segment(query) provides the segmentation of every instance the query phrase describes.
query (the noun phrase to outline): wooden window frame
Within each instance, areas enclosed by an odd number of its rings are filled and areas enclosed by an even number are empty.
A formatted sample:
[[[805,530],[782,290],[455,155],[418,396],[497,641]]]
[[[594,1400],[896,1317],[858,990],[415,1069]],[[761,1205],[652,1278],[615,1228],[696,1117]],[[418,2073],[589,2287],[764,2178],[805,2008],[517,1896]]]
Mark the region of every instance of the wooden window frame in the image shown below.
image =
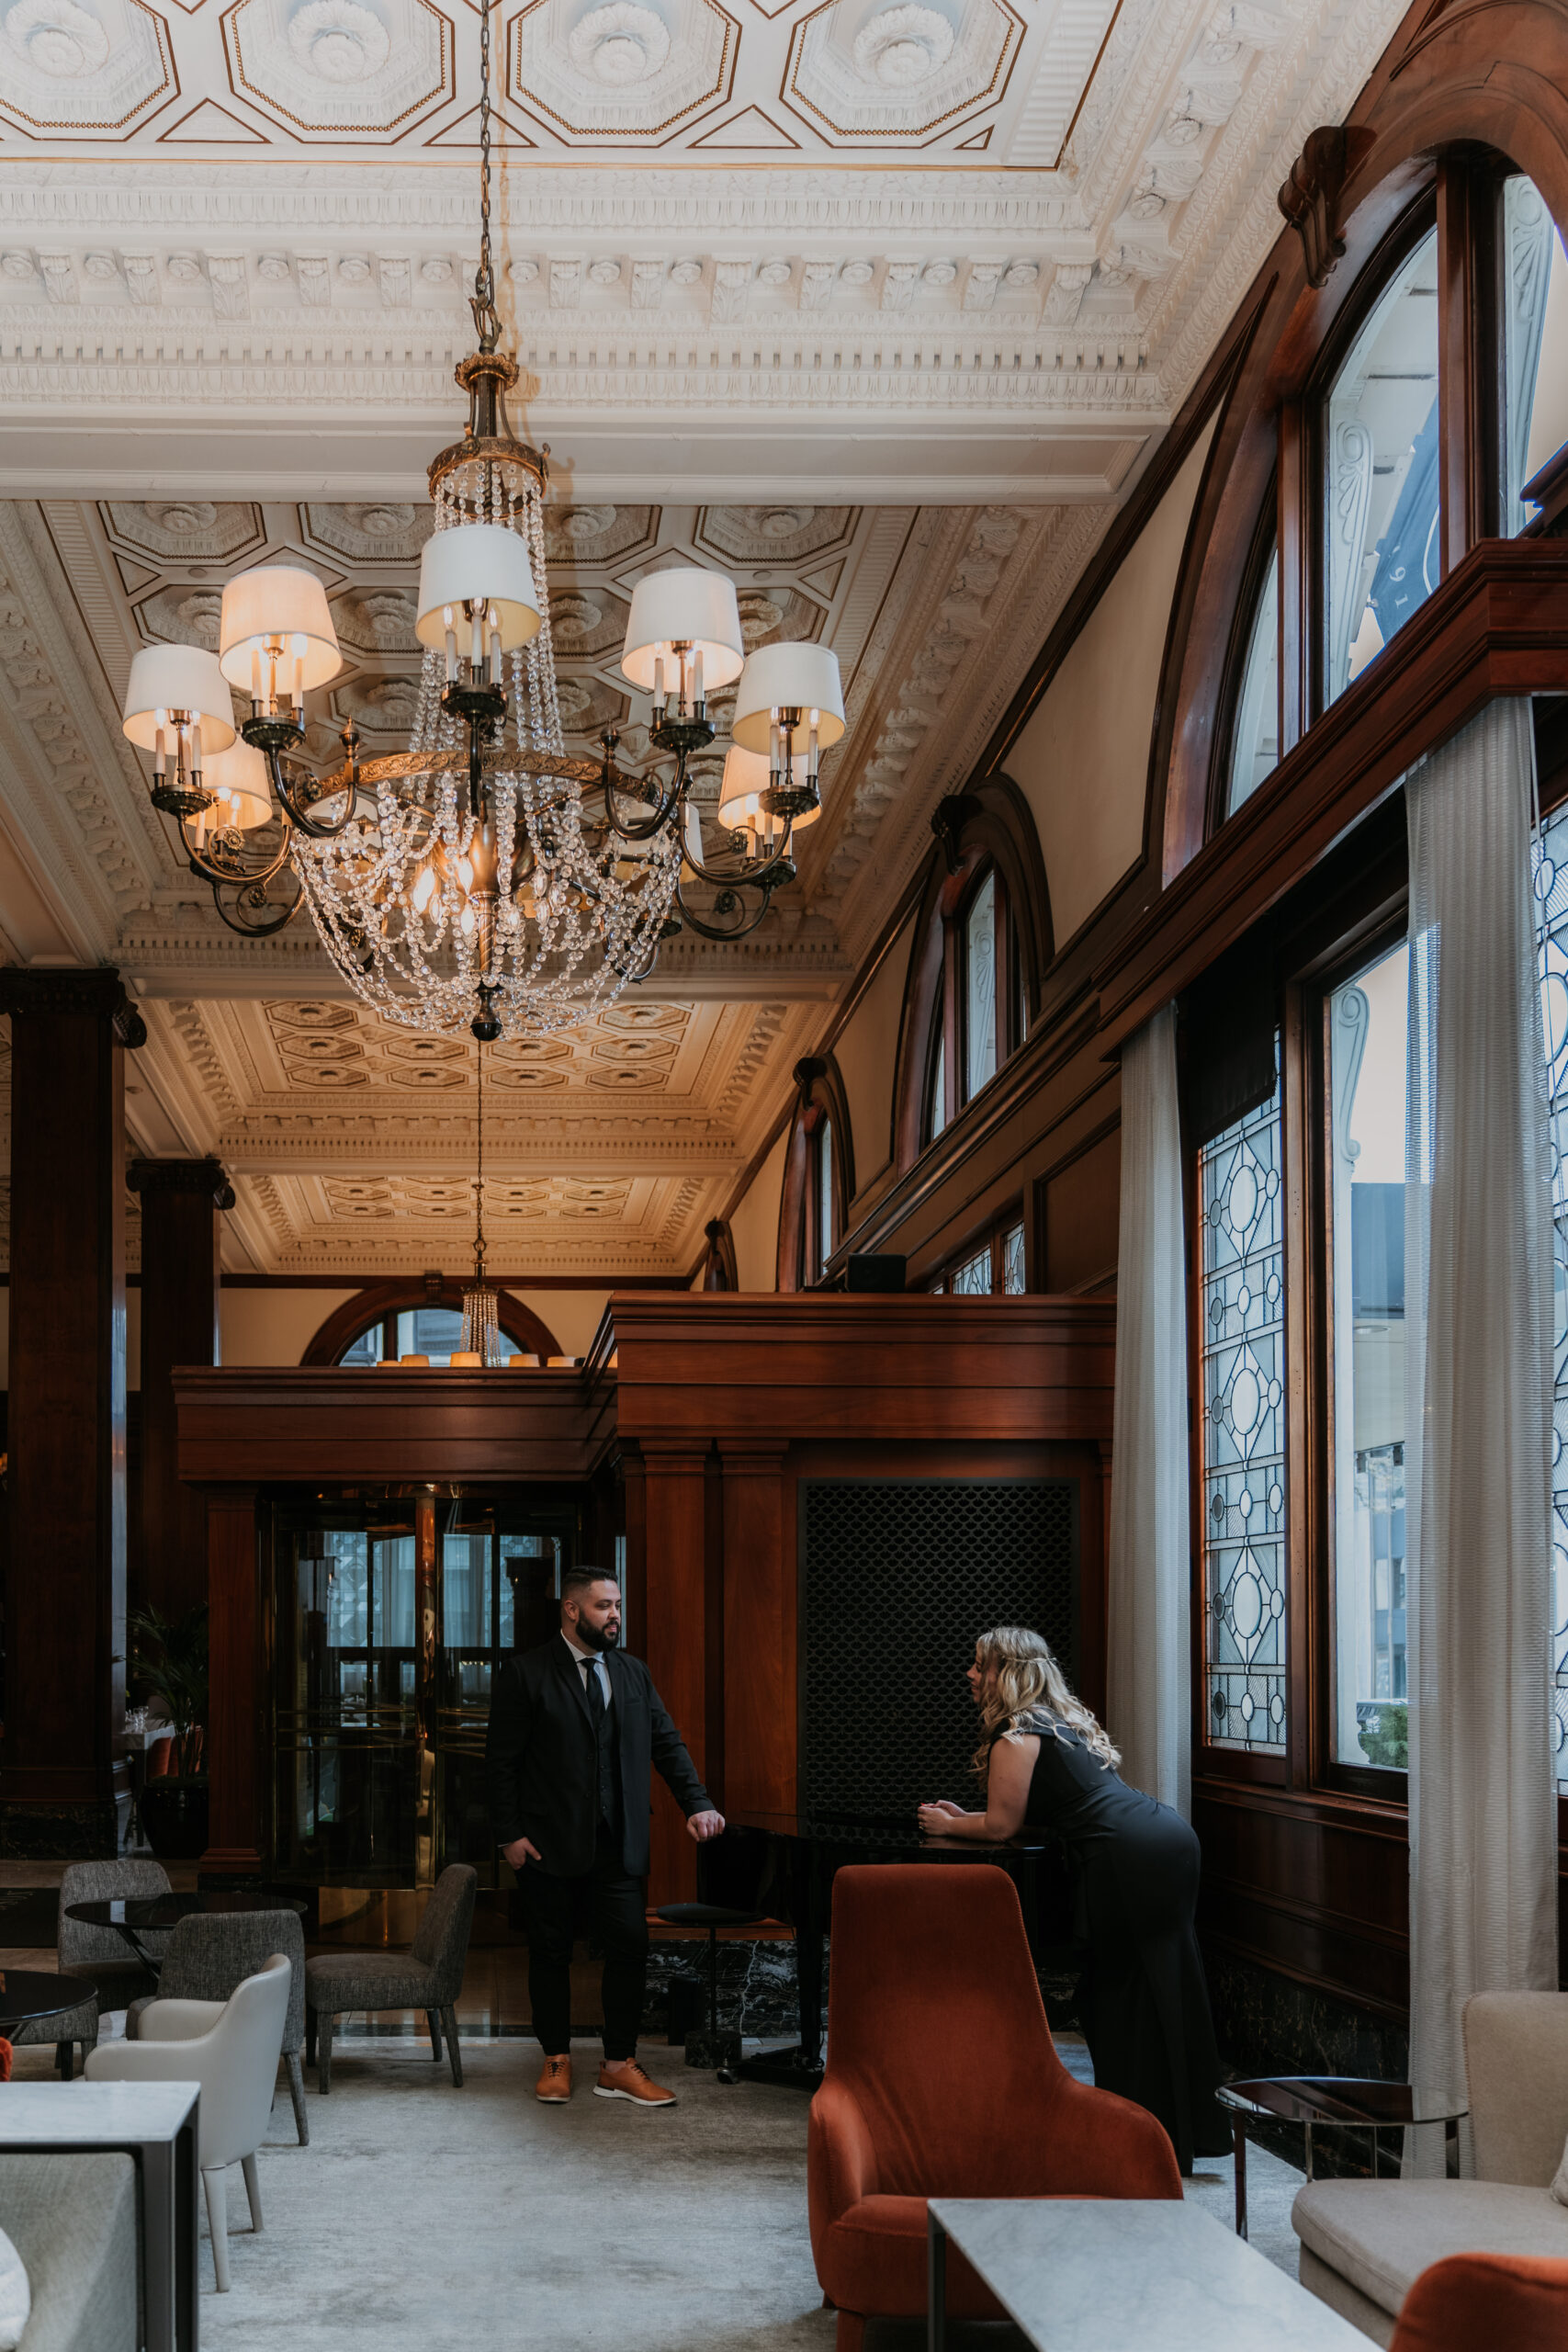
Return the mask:
[[[805,1057],[795,1068],[796,1098],[788,1133],[781,1195],[775,1283],[781,1293],[822,1286],[833,1278],[833,1261],[849,1232],[855,1185],[852,1132],[848,1099],[835,1057],[830,1054]],[[820,1139],[823,1126],[830,1127],[833,1137],[831,1170],[835,1232],[830,1248],[822,1251],[818,1226],[820,1193]]]
[[[920,1286],[930,1295],[952,1295],[952,1283],[956,1272],[988,1249],[991,1261],[990,1297],[1007,1296],[1002,1287],[1005,1274],[1005,1238],[1015,1229],[1024,1234],[1026,1271],[1028,1263],[1028,1231],[1023,1202],[1016,1199],[947,1258],[938,1274]]]

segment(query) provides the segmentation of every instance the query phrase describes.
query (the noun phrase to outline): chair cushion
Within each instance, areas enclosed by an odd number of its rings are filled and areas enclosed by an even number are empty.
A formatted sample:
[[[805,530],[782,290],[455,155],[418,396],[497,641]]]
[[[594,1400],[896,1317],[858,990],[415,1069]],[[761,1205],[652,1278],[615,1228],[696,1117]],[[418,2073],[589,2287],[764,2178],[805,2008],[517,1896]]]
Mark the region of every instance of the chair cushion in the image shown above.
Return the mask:
[[[1378,2182],[1331,2179],[1309,2184],[1296,2195],[1292,2223],[1303,2245],[1385,2312],[1395,2315],[1414,2281],[1427,2267],[1456,2252],[1481,2252],[1541,2257],[1568,2257],[1568,2210],[1557,2205],[1547,2189],[1471,2180]]]
[[[306,2005],[319,2013],[339,2014],[353,2010],[428,2007],[434,1985],[434,1971],[410,1955],[355,1951],[310,1958],[306,1967]]]
[[[829,2226],[820,2251],[819,2281],[838,2308],[882,2317],[919,2317],[926,2313],[928,2243],[926,2199],[915,2196],[872,2195],[860,2199]],[[1002,2319],[1007,2313],[954,2247],[948,2255],[947,2300],[950,2314],[966,2319]]]

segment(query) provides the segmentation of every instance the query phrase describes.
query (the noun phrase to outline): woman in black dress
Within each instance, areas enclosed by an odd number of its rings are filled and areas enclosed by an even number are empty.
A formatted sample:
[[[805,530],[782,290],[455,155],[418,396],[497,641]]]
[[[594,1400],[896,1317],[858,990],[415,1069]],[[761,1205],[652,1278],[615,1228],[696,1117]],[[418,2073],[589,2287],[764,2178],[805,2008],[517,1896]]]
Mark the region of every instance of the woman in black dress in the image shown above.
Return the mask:
[[[980,1636],[967,1679],[983,1726],[974,1768],[986,1787],[986,1809],[974,1814],[946,1801],[920,1807],[920,1826],[929,1834],[1000,1842],[1027,1826],[1058,1832],[1072,1854],[1089,1961],[1077,1999],[1097,2085],[1140,2103],[1166,2126],[1185,2175],[1197,2156],[1230,2154],[1233,2138],[1214,2096],[1221,2072],[1193,1920],[1200,1870],[1199,1840],[1181,1815],[1126,1785],[1116,1773],[1119,1754],[1097,1719],[1073,1694],[1044,1639],[1026,1628],[1000,1627]]]

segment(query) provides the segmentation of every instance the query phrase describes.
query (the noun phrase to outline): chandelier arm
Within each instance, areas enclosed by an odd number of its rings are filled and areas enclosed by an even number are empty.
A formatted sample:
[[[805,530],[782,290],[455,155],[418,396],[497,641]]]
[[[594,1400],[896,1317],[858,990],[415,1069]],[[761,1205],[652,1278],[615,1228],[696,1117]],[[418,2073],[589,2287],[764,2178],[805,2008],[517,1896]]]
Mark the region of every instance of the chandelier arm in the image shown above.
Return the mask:
[[[787,860],[793,828],[787,821],[779,843],[764,861],[744,861],[746,869],[737,874],[727,875],[711,870],[682,847],[683,865],[701,881],[719,891],[760,886],[770,895],[773,888],[794,878],[795,867],[791,860],[789,875],[778,874],[777,869]],[[769,879],[777,874],[777,884]]]
[[[641,841],[651,839],[666,827],[681,798],[684,784],[683,764],[667,792],[654,806],[653,814],[644,821],[623,820],[616,811],[617,788],[607,763],[602,775],[595,779],[603,784],[607,819],[615,832],[624,840]]]
[[[297,787],[286,775],[278,751],[270,748],[266,753],[273,789],[291,825],[307,838],[318,840],[332,839],[344,831],[355,814],[357,781],[346,770],[317,788],[307,780]],[[334,822],[323,823],[310,815],[310,807],[341,795],[346,802],[342,817]]]
[[[260,939],[276,935],[291,922],[306,901],[302,886],[298,888],[294,898],[268,922],[252,922],[235,919],[247,902],[257,906],[274,903],[266,899],[264,882],[256,881],[238,882],[231,879],[226,884],[214,877],[207,876],[210,881],[216,911],[227,928],[243,937]],[[235,914],[231,916],[224,906],[221,892],[225,887],[236,889]]]
[[[721,944],[739,940],[748,935],[758,927],[768,912],[772,895],[771,887],[761,888],[761,904],[749,916],[733,883],[722,888],[714,910],[716,914],[725,911],[727,899],[745,919],[728,925],[711,923],[694,912],[684,894],[683,884],[678,881],[674,895],[682,921],[700,936]]]
[[[283,839],[276,855],[262,868],[251,873],[237,865],[230,866],[210,854],[201,854],[186,846],[188,869],[195,875],[216,887],[264,889],[290,861],[294,826],[286,814],[283,822]]]
[[[321,779],[317,799],[330,798],[352,789],[412,775],[468,773],[469,752],[465,744],[455,748],[385,754],[359,763],[353,773],[345,766]],[[590,786],[604,783],[603,764],[573,758],[566,753],[533,753],[510,745],[481,753],[481,767],[485,774],[518,775]]]

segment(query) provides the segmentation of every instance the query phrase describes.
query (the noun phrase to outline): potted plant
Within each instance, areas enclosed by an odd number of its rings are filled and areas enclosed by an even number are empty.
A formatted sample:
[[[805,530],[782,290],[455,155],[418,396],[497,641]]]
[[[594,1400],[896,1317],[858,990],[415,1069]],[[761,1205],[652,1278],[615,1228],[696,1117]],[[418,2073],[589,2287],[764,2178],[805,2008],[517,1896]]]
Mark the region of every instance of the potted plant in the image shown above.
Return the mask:
[[[146,1781],[140,1806],[144,1833],[159,1859],[197,1860],[209,1844],[209,1780],[200,1769],[209,1702],[209,1611],[204,1603],[172,1622],[152,1607],[132,1612],[129,1623],[131,1643],[130,1680],[138,1697],[158,1702],[172,1732],[171,1770]]]

